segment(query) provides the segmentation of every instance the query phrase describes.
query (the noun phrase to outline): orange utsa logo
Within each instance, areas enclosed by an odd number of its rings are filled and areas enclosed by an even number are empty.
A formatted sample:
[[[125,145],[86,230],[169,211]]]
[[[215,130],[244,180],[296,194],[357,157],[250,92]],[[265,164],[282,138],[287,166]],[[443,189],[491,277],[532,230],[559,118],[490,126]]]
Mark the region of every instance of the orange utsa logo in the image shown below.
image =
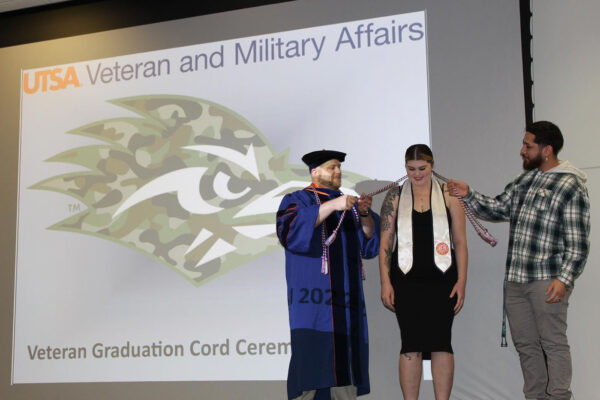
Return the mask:
[[[73,66],[69,66],[64,72],[64,69],[59,67],[46,70],[36,71],[31,78],[29,72],[24,72],[24,91],[28,94],[32,94],[40,91],[45,92],[49,90],[54,91],[67,88],[70,85],[77,87],[81,86],[75,69]]]

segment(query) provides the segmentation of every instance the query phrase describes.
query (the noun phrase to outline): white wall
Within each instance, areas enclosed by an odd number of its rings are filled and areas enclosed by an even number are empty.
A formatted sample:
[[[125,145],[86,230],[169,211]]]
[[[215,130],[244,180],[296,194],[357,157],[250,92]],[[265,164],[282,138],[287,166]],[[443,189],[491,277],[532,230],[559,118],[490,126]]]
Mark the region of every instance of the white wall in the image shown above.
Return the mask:
[[[600,26],[597,21],[600,14],[600,2],[593,0],[566,1],[558,0],[532,0],[532,42],[534,93],[535,103],[534,120],[549,120],[555,122],[561,129],[565,138],[565,144],[560,158],[569,160],[588,174],[588,187],[591,203],[592,224],[591,243],[591,252],[583,275],[577,280],[570,307],[568,334],[573,356],[573,393],[576,399],[598,399],[597,374],[600,369],[600,343],[597,338],[597,333],[600,329],[600,315],[597,298],[597,286],[600,281],[598,236],[600,196],[600,158],[598,154],[599,145],[600,99],[598,95],[600,88],[600,49],[598,44],[600,39]]]

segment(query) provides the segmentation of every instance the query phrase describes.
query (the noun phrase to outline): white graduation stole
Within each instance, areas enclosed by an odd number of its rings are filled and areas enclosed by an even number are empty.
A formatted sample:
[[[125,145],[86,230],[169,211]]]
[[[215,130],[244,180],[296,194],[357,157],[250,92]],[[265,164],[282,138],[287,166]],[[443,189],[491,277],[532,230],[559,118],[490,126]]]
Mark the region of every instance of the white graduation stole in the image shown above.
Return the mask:
[[[432,214],[434,239],[433,244],[434,259],[436,265],[443,273],[449,268],[452,262],[450,247],[450,234],[446,209],[443,194],[440,185],[434,177],[432,177],[431,188],[431,206]],[[412,189],[409,179],[402,186],[398,209],[397,227],[398,255],[398,264],[403,273],[408,273],[411,269],[413,264],[412,213],[413,208]]]

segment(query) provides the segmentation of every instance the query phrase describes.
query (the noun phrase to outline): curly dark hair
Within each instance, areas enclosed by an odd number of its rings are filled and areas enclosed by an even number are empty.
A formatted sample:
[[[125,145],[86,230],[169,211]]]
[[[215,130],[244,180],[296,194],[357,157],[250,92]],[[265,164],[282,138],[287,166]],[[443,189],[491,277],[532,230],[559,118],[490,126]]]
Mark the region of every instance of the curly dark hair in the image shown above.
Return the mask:
[[[526,131],[534,135],[534,142],[542,147],[547,146],[551,146],[554,154],[556,156],[562,148],[564,142],[562,134],[558,126],[548,121],[537,121],[526,126]]]

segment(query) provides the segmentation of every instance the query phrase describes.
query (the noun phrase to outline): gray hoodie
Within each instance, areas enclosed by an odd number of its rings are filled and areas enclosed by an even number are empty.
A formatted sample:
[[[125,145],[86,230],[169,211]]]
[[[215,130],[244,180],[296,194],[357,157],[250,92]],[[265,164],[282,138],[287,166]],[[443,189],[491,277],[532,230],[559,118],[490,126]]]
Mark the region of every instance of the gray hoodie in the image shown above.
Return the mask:
[[[563,161],[559,161],[559,165],[545,172],[547,173],[568,174],[573,174],[581,180],[584,185],[587,180],[587,176],[586,173],[572,165],[567,159]]]

